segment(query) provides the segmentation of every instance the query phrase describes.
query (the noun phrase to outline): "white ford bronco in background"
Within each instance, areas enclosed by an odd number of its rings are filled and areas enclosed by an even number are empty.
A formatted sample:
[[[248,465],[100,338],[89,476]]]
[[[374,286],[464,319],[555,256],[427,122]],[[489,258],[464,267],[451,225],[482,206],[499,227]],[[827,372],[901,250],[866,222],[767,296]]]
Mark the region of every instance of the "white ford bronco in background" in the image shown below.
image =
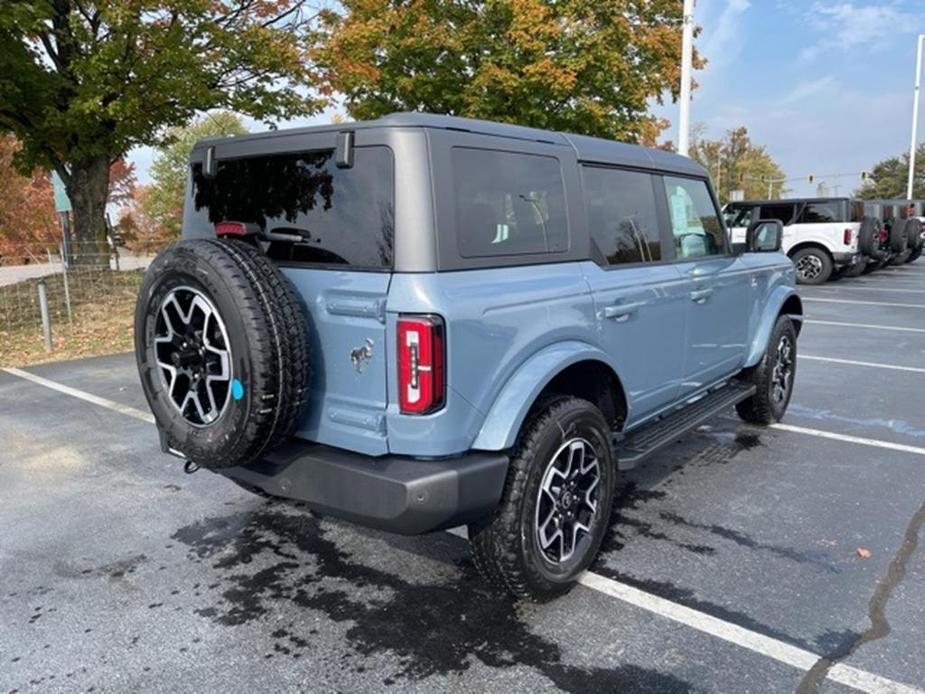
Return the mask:
[[[733,243],[745,243],[748,225],[759,219],[777,219],[784,225],[783,250],[795,264],[797,282],[803,284],[823,284],[836,272],[858,274],[863,270],[862,255],[859,248],[859,237],[864,215],[864,203],[846,198],[796,198],[792,199],[731,202],[724,209],[725,222],[731,233]]]

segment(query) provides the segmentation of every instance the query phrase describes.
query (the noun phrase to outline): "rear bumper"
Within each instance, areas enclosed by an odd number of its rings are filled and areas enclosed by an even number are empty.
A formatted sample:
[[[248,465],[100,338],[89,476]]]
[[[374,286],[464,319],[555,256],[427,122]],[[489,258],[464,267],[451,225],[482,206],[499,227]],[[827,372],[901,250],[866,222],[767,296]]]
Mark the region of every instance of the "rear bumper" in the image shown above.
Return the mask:
[[[833,258],[835,265],[840,267],[845,266],[852,266],[858,263],[861,258],[861,254],[856,251],[851,251],[847,252],[841,252],[833,253]]]
[[[260,461],[250,465],[214,470],[238,482],[258,488],[271,495],[305,502],[313,510],[373,528],[400,534],[413,535],[468,523],[490,513],[499,503],[508,466],[508,457],[500,453],[472,452],[458,458],[430,461],[401,457],[371,457],[294,439],[274,450]]]

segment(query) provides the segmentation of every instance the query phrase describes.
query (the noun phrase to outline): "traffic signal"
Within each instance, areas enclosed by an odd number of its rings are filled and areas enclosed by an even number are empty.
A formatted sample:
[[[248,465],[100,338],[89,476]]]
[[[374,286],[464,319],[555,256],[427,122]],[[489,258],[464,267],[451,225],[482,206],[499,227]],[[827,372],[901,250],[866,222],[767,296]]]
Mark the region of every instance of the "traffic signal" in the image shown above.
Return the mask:
[[[860,174],[860,177],[862,181],[866,181],[870,179],[870,172],[866,171],[862,171]]]
[[[808,177],[808,182],[809,184],[813,184],[815,181],[815,174],[810,174]]]

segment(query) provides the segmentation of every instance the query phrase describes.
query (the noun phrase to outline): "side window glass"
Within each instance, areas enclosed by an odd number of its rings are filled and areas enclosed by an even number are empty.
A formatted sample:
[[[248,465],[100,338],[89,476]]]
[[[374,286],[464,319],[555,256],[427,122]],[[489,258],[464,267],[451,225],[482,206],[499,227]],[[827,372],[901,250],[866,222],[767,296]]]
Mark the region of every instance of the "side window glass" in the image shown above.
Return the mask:
[[[731,205],[726,208],[724,215],[727,228],[740,227],[747,227],[756,219],[755,214],[757,208],[753,206],[739,205]]]
[[[725,234],[706,183],[702,180],[665,176],[664,181],[676,251],[678,259],[725,255]]]
[[[791,203],[789,204],[779,204],[761,205],[760,219],[770,219],[779,220],[785,226],[793,222],[795,211],[795,205]]]
[[[805,205],[798,220],[799,223],[836,223],[840,221],[839,202],[810,202]]]
[[[564,189],[559,159],[548,156],[459,147],[454,147],[451,152],[458,247],[462,257],[485,257],[511,255],[556,253],[568,251],[569,241]]]
[[[659,261],[662,257],[657,216],[657,208],[651,174],[588,166],[582,168],[585,206],[592,241],[609,265]]]

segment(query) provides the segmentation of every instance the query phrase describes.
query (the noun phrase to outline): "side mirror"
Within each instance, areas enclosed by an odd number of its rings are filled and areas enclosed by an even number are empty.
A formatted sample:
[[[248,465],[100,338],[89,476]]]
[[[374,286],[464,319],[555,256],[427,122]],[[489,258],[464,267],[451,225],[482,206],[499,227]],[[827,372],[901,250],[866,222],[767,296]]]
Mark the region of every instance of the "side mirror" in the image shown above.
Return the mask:
[[[783,224],[778,220],[758,220],[749,225],[746,235],[746,248],[747,252],[777,252],[781,251],[783,236]]]

